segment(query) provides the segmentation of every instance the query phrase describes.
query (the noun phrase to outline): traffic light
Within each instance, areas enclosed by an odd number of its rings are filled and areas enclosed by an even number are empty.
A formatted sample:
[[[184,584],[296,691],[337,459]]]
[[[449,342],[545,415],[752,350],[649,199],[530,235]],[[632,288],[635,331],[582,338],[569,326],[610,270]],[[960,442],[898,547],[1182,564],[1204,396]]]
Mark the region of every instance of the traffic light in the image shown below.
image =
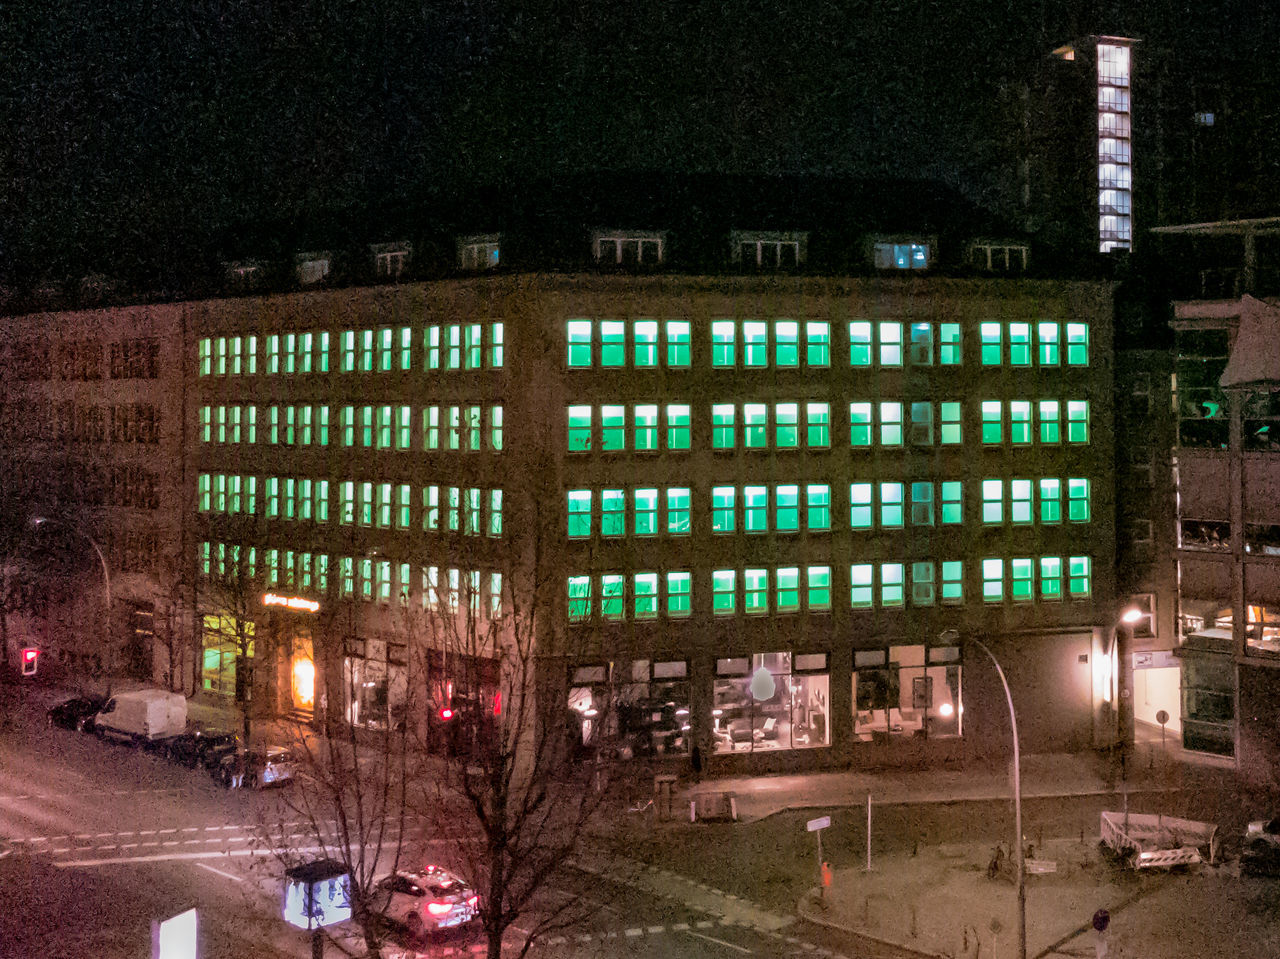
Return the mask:
[[[441,708],[438,713],[439,717],[442,721],[447,721],[453,718],[454,712],[452,708],[446,706]]]
[[[36,674],[38,664],[39,650],[35,648],[25,648],[21,650],[21,667],[23,676],[31,676]]]

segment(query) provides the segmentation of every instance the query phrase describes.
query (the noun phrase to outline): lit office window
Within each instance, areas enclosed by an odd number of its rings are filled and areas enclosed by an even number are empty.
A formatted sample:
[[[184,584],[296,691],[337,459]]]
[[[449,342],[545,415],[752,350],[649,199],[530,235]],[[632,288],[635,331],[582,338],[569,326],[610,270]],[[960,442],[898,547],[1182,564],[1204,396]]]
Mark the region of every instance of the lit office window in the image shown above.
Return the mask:
[[[592,585],[590,576],[570,576],[568,580],[568,616],[570,621],[578,622],[587,620],[591,614],[591,599]]]
[[[746,486],[744,490],[744,530],[748,533],[762,533],[768,531],[768,501],[767,486]]]
[[[667,320],[666,324],[667,364],[668,368],[688,368],[691,364],[690,335],[690,322],[686,320]]]
[[[929,322],[912,322],[909,327],[910,337],[909,359],[911,364],[915,366],[929,366],[933,364],[933,324]]]
[[[658,449],[658,406],[654,404],[643,404],[633,407],[633,431],[634,439],[633,448],[637,451],[654,451]]]
[[[636,574],[633,579],[634,589],[633,607],[635,618],[639,620],[656,619],[658,612],[658,573],[645,572]]]
[[[1011,443],[1015,445],[1026,445],[1032,442],[1032,405],[1030,401],[1012,400],[1009,404],[1009,434]]]
[[[981,405],[982,421],[982,444],[987,445],[997,445],[1003,442],[1003,429],[1002,406],[1001,401],[982,401]]]
[[[1041,523],[1054,524],[1061,522],[1061,481],[1056,478],[1042,478],[1039,483],[1040,519]]]
[[[900,528],[904,526],[904,484],[899,482],[880,483],[880,524],[882,528]]]
[[[850,515],[851,529],[871,529],[873,525],[872,483],[852,483],[850,487],[850,497],[851,511]]]
[[[569,490],[568,495],[568,536],[572,538],[589,537],[592,531],[592,492],[588,490]]]
[[[1037,334],[1039,349],[1039,365],[1044,366],[1058,366],[1060,362],[1060,328],[1058,322],[1046,321],[1040,321],[1037,325]]]
[[[1070,522],[1090,522],[1090,481],[1086,478],[1067,478],[1068,518]]]
[[[934,487],[932,482],[914,482],[910,484],[911,494],[911,522],[913,526],[934,526]]]
[[[830,447],[830,408],[828,403],[822,402],[806,403],[807,447],[814,449],[824,449]]]
[[[1001,365],[1003,357],[1002,334],[1002,325],[997,322],[982,322],[980,326],[981,350],[981,361],[984,366]]]
[[[760,368],[768,366],[768,328],[766,323],[757,321],[746,321],[742,324],[743,328],[744,362],[746,367]]]
[[[911,601],[913,606],[934,606],[936,601],[935,565],[930,561],[911,563]]]
[[[735,406],[731,404],[712,404],[712,444],[714,449],[733,449],[735,445]]]
[[[997,558],[988,558],[981,561],[983,598],[986,603],[998,603],[1003,601],[1004,595],[1004,565],[1002,560]]]
[[[775,610],[780,613],[795,612],[799,610],[800,605],[799,584],[800,576],[798,567],[786,567],[775,570]]]
[[[621,321],[605,320],[600,322],[601,341],[600,366],[605,367],[623,367],[626,363],[625,323]]]
[[[944,323],[939,324],[939,361],[941,365],[960,365],[962,361],[961,340],[961,326],[957,323]]]
[[[850,595],[851,607],[855,609],[871,608],[874,603],[873,580],[873,566],[869,564],[855,564],[850,566]]]
[[[667,442],[667,450],[689,450],[691,441],[691,417],[689,404],[669,404],[666,408]]]
[[[880,445],[887,447],[899,447],[903,445],[903,403],[895,401],[879,403],[880,421]]]
[[[1068,365],[1083,366],[1088,365],[1089,359],[1089,329],[1087,324],[1081,323],[1066,323],[1066,359]]]
[[[601,518],[600,527],[602,537],[621,537],[625,535],[626,529],[626,500],[625,491],[621,489],[603,489],[601,493]]]
[[[1070,597],[1074,599],[1088,598],[1091,594],[1091,559],[1086,556],[1073,556],[1068,558],[1068,589]]]
[[[744,447],[750,449],[762,449],[768,447],[767,422],[767,405],[760,403],[745,403],[743,407],[743,431]]]
[[[736,570],[714,570],[712,574],[713,600],[713,614],[718,615],[732,615],[735,611],[736,585]]]
[[[1057,444],[1061,442],[1061,410],[1060,403],[1056,400],[1039,400],[1038,407],[1040,440],[1041,444]]]
[[[634,364],[636,368],[650,368],[658,366],[658,324],[656,320],[636,320],[633,325],[634,353]]]
[[[872,362],[872,323],[864,321],[854,321],[849,323],[850,355],[850,364],[855,367],[870,366]]]
[[[1062,584],[1062,566],[1060,557],[1044,556],[1040,558],[1040,598],[1044,601],[1057,601],[1063,599]]]
[[[626,407],[621,405],[603,405],[601,409],[601,449],[606,452],[620,451],[626,449],[626,426],[625,419]]]
[[[691,494],[689,488],[668,488],[666,492],[667,506],[667,535],[679,536],[688,535],[690,531],[690,504]]]
[[[717,486],[712,488],[712,528],[714,533],[732,533],[735,529],[735,486]]]
[[[1009,362],[1011,366],[1019,367],[1031,365],[1031,324],[1022,322],[1010,322],[1009,327]]]
[[[1003,481],[996,479],[984,479],[981,485],[983,499],[982,512],[982,520],[985,525],[1002,524],[1004,516],[1003,512],[1004,506]]]
[[[736,321],[724,319],[712,321],[712,367],[732,367],[736,365],[735,349],[736,331]]]
[[[775,494],[775,529],[779,532],[794,532],[799,530],[799,485],[784,484],[777,486]]]
[[[1013,524],[1029,524],[1033,522],[1033,514],[1032,493],[1033,485],[1031,480],[1023,479],[1011,479],[1010,484],[1010,519]]]
[[[1072,443],[1087,443],[1089,439],[1089,406],[1088,401],[1067,401],[1067,442]]]
[[[963,566],[962,561],[945,561],[941,564],[942,576],[942,601],[944,605],[961,605],[964,601]]]
[[[624,592],[625,580],[624,576],[617,574],[604,574],[600,577],[601,585],[601,618],[607,621],[621,621],[624,617]]]
[[[1034,577],[1035,563],[1033,559],[1027,558],[1015,558],[1010,560],[1010,592],[1012,601],[1016,603],[1028,603],[1034,601]]]
[[[880,602],[882,607],[887,608],[900,607],[905,604],[905,565],[900,563],[885,563],[880,565]]]
[[[809,566],[806,571],[807,593],[807,607],[810,612],[825,612],[831,610],[832,595],[831,570],[829,566]]]
[[[659,490],[652,488],[634,490],[633,494],[634,512],[634,533],[638,536],[653,536],[658,534],[658,508]]]
[[[796,321],[786,320],[775,321],[774,331],[775,339],[775,362],[778,367],[799,367],[799,325]]]
[[[591,450],[592,414],[592,407],[587,405],[568,407],[567,415],[568,421],[568,452],[582,452]]]
[[[962,404],[954,401],[945,401],[939,404],[940,416],[940,442],[944,445],[956,445],[962,442]]]
[[[567,322],[568,366],[572,368],[583,368],[592,366],[592,322],[588,320],[571,320]]]
[[[794,448],[798,447],[799,406],[795,403],[778,403],[775,407],[775,448]]]
[[[828,367],[830,363],[830,324],[825,321],[807,321],[805,326],[806,332],[806,364],[811,367]]]
[[[883,321],[878,324],[879,346],[879,361],[881,366],[888,367],[899,367],[903,365],[903,332],[902,323],[895,321]]]
[[[831,523],[831,496],[829,484],[807,484],[806,489],[807,517],[806,522],[807,528],[812,531],[826,531],[830,529]]]
[[[744,610],[748,615],[763,614],[768,612],[768,571],[764,569],[749,568],[744,571]]]
[[[870,447],[872,443],[872,404],[868,402],[856,402],[850,404],[850,438],[852,447]]]
[[[910,441],[912,446],[927,446],[933,444],[933,404],[929,402],[914,402],[909,405],[910,415]]]

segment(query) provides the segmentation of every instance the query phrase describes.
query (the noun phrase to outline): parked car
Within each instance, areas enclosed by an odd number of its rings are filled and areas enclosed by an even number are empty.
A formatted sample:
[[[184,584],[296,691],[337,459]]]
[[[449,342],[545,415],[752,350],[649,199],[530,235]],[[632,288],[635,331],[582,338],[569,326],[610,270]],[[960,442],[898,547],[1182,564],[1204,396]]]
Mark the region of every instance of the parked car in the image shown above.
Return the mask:
[[[215,766],[211,767],[212,776],[230,789],[238,761],[244,764],[244,786],[261,789],[269,786],[286,784],[293,779],[296,771],[296,763],[290,751],[285,747],[271,746],[262,751],[238,749],[223,756]]]
[[[385,916],[403,925],[417,938],[425,933],[461,926],[476,919],[479,911],[479,896],[467,883],[452,872],[434,865],[430,865],[420,872],[399,870],[377,881],[373,901],[375,908]]]
[[[199,766],[209,769],[219,766],[223,759],[238,748],[239,738],[236,733],[223,730],[198,728],[183,733],[164,742],[163,753],[166,759],[193,769]]]
[[[49,709],[47,715],[49,725],[80,731],[94,731],[94,718],[106,702],[104,698],[93,696],[76,696],[59,703]]]
[[[1280,817],[1270,819],[1254,821],[1247,824],[1243,841],[1241,864],[1242,871],[1255,874],[1270,875],[1280,875]]]

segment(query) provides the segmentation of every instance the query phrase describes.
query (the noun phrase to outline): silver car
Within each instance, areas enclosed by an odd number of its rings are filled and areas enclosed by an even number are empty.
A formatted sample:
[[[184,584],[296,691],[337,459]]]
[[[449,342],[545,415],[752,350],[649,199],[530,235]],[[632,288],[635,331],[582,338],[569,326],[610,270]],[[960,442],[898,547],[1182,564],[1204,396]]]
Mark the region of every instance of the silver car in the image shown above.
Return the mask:
[[[385,916],[405,926],[413,936],[460,926],[475,920],[479,911],[479,897],[465,881],[446,869],[431,865],[419,872],[401,870],[378,880],[375,902]]]

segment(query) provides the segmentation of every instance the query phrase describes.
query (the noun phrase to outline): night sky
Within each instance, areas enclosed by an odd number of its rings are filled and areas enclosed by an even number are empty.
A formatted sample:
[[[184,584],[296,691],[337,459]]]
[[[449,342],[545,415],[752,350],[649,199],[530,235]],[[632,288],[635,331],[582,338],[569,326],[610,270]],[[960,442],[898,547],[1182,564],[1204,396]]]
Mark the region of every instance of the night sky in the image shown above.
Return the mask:
[[[0,205],[0,281],[33,271],[53,277],[184,256],[232,223],[312,216],[321,210],[419,199],[482,184],[601,169],[933,177],[958,186],[979,202],[995,203],[1000,186],[984,176],[987,118],[1008,78],[1021,77],[1048,46],[1084,33],[1109,32],[1246,59],[1274,55],[1276,28],[1257,0],[1124,4],[1015,0],[729,0],[554,2],[547,0],[367,0],[363,2],[196,0],[167,4],[130,0],[23,0],[0,11],[0,94],[7,135],[0,147],[7,183]]]

